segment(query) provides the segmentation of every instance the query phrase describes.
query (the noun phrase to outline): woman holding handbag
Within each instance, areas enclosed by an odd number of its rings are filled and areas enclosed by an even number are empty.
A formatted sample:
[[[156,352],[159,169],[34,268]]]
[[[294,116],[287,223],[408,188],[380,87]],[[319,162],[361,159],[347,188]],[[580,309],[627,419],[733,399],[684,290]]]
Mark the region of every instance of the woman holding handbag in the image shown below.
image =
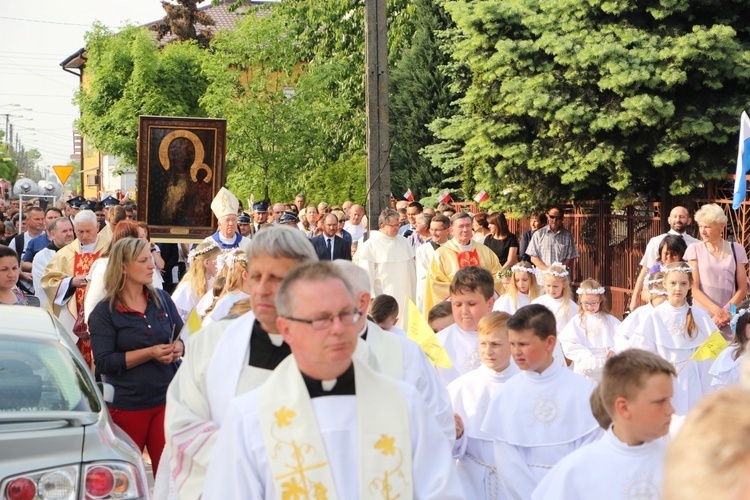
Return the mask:
[[[166,392],[176,370],[176,363],[184,352],[184,344],[177,338],[183,324],[169,295],[152,287],[152,277],[155,267],[151,258],[149,242],[134,238],[123,238],[111,248],[105,277],[107,293],[104,298],[94,309],[89,318],[92,348],[97,369],[114,388],[114,397],[108,408],[112,418],[141,448],[148,447],[155,474],[164,446],[164,417]]]

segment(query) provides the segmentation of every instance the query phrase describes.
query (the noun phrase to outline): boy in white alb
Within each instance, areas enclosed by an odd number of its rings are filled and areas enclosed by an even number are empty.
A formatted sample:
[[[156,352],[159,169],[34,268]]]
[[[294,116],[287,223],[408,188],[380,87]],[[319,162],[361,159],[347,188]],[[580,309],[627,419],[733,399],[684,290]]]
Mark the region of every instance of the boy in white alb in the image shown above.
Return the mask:
[[[560,459],[584,445],[600,438],[603,432],[591,412],[589,398],[594,386],[592,382],[554,362],[553,353],[557,339],[554,314],[547,308],[539,304],[532,304],[519,309],[507,322],[511,351],[514,360],[521,372],[503,385],[494,395],[480,430],[491,436],[494,443],[494,454],[505,498],[528,500],[534,489],[549,471]]]
[[[494,280],[489,271],[477,266],[469,266],[461,269],[454,275],[450,285],[450,296],[453,315],[455,323],[440,331],[437,336],[444,347],[453,365],[451,368],[437,368],[440,379],[446,386],[458,377],[479,367],[481,363],[478,350],[477,326],[482,317],[491,312],[494,302]]]
[[[478,327],[479,351],[482,361],[479,368],[463,375],[449,384],[448,388],[454,411],[462,418],[463,434],[457,438],[454,448],[454,458],[458,458],[457,467],[466,498],[478,500],[498,498],[499,482],[494,456],[492,438],[482,432],[480,428],[486,414],[491,396],[506,382],[520,371],[511,359],[510,349],[506,323],[510,315],[504,312],[491,312],[480,320]]]
[[[613,424],[602,439],[576,451],[561,460],[544,479],[533,493],[532,500],[551,500],[573,498],[580,500],[651,498],[660,498],[663,465],[666,443],[662,438],[668,433],[672,415],[671,397],[673,392],[673,378],[677,373],[672,365],[657,355],[637,349],[629,349],[609,359],[604,368],[600,391],[600,396]]]

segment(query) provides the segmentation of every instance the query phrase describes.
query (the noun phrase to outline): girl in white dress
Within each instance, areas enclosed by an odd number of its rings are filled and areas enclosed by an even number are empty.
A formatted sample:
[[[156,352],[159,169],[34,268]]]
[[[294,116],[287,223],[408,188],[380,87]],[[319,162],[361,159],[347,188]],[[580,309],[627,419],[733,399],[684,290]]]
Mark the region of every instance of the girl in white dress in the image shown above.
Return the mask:
[[[740,382],[740,376],[741,372],[740,367],[746,353],[747,349],[748,340],[750,336],[750,301],[744,301],[739,307],[733,316],[730,323],[734,332],[734,338],[730,346],[721,352],[713,364],[709,372],[712,378],[711,385],[713,389],[718,389],[733,385],[738,385]]]
[[[629,348],[630,339],[634,331],[636,331],[641,327],[641,323],[650,315],[654,308],[667,300],[667,293],[663,285],[663,274],[660,270],[648,275],[644,281],[644,285],[647,290],[647,294],[649,298],[649,302],[643,306],[637,308],[621,322],[616,329],[615,338],[615,353],[621,352]]]
[[[497,299],[493,307],[493,311],[502,311],[512,315],[521,307],[526,306],[539,296],[539,287],[536,280],[536,268],[530,262],[522,261],[512,266],[510,270],[512,271],[512,278],[503,296]]]
[[[209,242],[202,242],[188,254],[188,270],[180,281],[172,295],[173,300],[180,315],[184,322],[192,310],[211,287],[213,279],[217,272],[217,258],[221,252],[220,246],[213,240]]]
[[[668,295],[667,301],[656,307],[631,338],[629,345],[658,354],[675,366],[677,373],[672,401],[676,417],[684,416],[710,389],[711,378],[708,372],[714,362],[711,358],[701,361],[691,359],[691,357],[717,328],[709,314],[700,308],[694,308],[689,305],[688,295],[692,286],[692,268],[685,262],[676,262],[663,267],[664,285]],[[676,418],[673,423],[678,427],[682,419]]]
[[[556,262],[543,271],[545,295],[540,296],[532,301],[533,304],[542,304],[552,311],[556,319],[556,327],[558,336],[570,320],[578,313],[579,309],[578,305],[572,300],[573,295],[570,285],[569,273],[567,267],[561,263]]]
[[[229,314],[229,310],[238,301],[249,298],[250,288],[251,284],[247,270],[248,264],[248,259],[245,252],[236,248],[225,251],[219,258],[219,266],[228,268],[226,276],[226,283],[223,294],[214,305],[212,309],[203,320],[203,327],[222,319]]]
[[[601,381],[601,372],[607,359],[614,354],[614,337],[616,329],[621,322],[610,314],[605,295],[605,290],[597,280],[589,279],[582,282],[577,291],[580,309],[579,314],[566,325],[559,337],[565,357],[573,361],[575,372],[597,383]]]

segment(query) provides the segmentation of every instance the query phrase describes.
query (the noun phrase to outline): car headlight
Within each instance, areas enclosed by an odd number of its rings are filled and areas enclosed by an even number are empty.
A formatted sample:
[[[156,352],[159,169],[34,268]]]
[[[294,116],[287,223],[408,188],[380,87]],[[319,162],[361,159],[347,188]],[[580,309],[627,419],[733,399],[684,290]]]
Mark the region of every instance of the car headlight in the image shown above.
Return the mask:
[[[3,500],[71,500],[76,497],[78,477],[78,466],[69,466],[54,469],[39,471],[32,473],[11,477],[3,481],[2,490]]]
[[[125,462],[95,462],[84,465],[83,473],[85,498],[94,500],[125,499],[135,499],[142,498],[147,485],[143,484],[135,466]]]

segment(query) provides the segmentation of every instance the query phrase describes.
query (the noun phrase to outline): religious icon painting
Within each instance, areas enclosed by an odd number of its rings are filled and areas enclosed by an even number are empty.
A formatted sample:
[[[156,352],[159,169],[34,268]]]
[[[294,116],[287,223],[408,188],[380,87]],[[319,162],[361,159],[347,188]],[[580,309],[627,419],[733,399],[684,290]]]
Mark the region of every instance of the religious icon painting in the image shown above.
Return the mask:
[[[145,116],[139,116],[138,158],[138,217],[148,223],[151,236],[158,241],[179,241],[200,240],[216,232],[216,224],[210,208],[211,201],[225,183],[226,121],[220,119]]]

